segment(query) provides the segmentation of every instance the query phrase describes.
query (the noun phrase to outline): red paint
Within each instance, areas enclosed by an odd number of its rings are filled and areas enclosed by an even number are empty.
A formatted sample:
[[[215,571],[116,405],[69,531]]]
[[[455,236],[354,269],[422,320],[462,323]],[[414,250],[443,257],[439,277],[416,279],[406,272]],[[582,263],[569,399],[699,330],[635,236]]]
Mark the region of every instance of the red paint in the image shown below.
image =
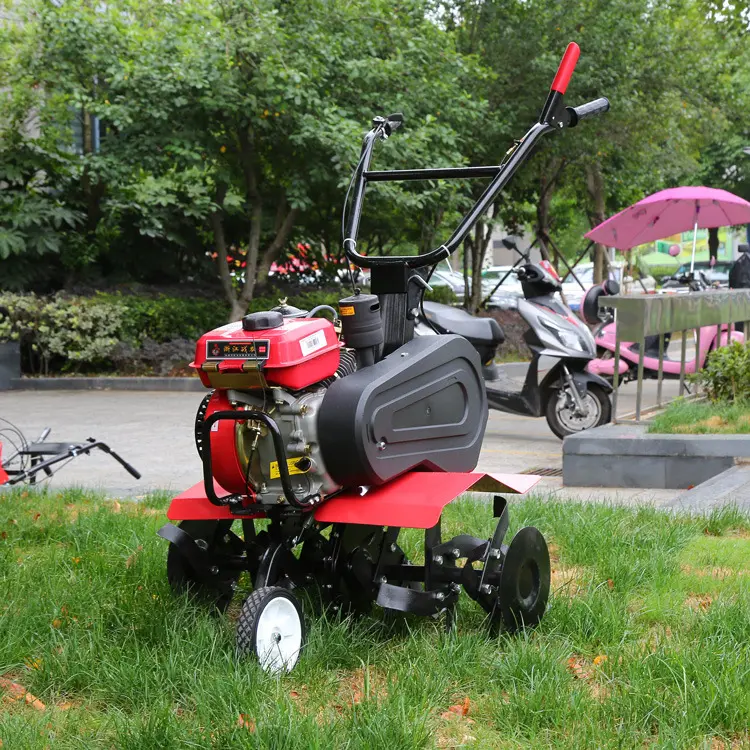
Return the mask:
[[[1,462],[2,454],[2,443],[0,443],[0,485],[1,485],[8,481],[8,476],[6,472],[2,468]]]
[[[410,472],[383,486],[371,489],[362,497],[358,488],[352,489],[325,501],[315,512],[316,521],[327,523],[344,523],[411,528],[429,528],[437,523],[445,506],[467,491],[484,492],[525,493],[540,481],[540,477],[527,475],[468,473]],[[203,483],[200,482],[173,499],[167,515],[170,520],[221,520],[241,517],[232,514],[228,508],[214,506],[206,497]],[[226,494],[226,490],[214,482],[215,490],[219,496]],[[264,514],[258,514],[241,518],[261,518]]]
[[[362,497],[356,487],[326,501],[315,511],[315,520],[322,522],[346,523],[383,526],[396,526],[406,528],[429,528],[435,525],[439,519],[444,507],[463,493],[471,490],[483,480],[493,486],[475,491],[525,493],[541,479],[535,476],[498,474],[469,473],[409,472],[387,484],[370,490]]]
[[[252,494],[248,487],[238,456],[236,446],[236,437],[237,421],[224,419],[214,423],[210,432],[211,470],[217,483],[228,490],[225,494],[232,493],[245,495]],[[229,401],[226,390],[217,390],[211,396],[206,411],[206,418],[218,411],[230,411],[235,409]]]
[[[574,42],[570,42],[562,59],[556,75],[550,89],[564,95],[580,55],[580,47]]]
[[[218,520],[231,519],[240,517],[231,513],[228,507],[224,506],[220,507],[211,503],[206,496],[203,482],[199,482],[189,489],[174,498],[171,503],[166,516],[171,520]],[[214,489],[219,497],[228,494],[215,480]],[[253,515],[243,515],[242,518],[262,518],[265,514],[255,514]]]
[[[286,319],[280,328],[250,332],[243,330],[241,322],[231,323],[204,334],[197,343],[195,359],[190,367],[196,368],[205,387],[212,387],[207,374],[200,369],[205,360],[218,362],[220,372],[241,372],[243,363],[250,361],[262,363],[263,374],[270,385],[285,387],[294,390],[302,389],[333,375],[338,367],[340,345],[332,323],[325,318],[301,318],[297,319]],[[228,342],[239,349],[239,356],[223,359],[212,356],[207,351],[208,341]],[[241,356],[241,347],[251,343],[257,346],[257,358]],[[316,333],[320,338],[314,340]]]

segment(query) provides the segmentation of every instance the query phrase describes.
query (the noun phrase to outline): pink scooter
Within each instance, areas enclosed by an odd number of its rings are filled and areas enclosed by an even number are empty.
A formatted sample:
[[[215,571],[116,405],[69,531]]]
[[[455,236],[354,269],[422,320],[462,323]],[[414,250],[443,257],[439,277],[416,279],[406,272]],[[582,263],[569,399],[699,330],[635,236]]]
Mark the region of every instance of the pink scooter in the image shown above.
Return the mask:
[[[599,308],[600,297],[619,293],[619,284],[610,280],[589,289],[581,304],[581,315],[588,324],[597,326],[593,332],[600,356],[590,361],[586,368],[589,372],[611,380],[614,376],[616,341],[616,329],[612,313]],[[717,325],[701,327],[698,332],[697,356],[685,362],[684,374],[695,373],[703,367],[709,353],[717,348]],[[636,379],[640,352],[638,343],[620,341],[619,377],[624,382]],[[659,336],[646,336],[644,344],[644,378],[657,379],[659,367]],[[662,370],[664,379],[680,379],[681,361],[668,358],[666,354],[671,337],[671,333],[664,333],[664,354]],[[719,346],[726,346],[730,340],[744,343],[744,335],[734,329],[730,334],[727,325],[722,325]],[[687,278],[692,289],[695,282]]]

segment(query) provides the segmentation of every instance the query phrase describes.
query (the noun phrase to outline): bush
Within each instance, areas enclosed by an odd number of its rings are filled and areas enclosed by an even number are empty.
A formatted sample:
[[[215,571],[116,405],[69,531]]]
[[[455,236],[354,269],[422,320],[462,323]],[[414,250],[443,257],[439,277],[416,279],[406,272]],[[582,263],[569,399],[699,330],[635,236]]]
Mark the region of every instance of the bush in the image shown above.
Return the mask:
[[[0,297],[0,340],[20,341],[23,371],[27,374],[118,372],[130,374],[178,374],[192,360],[196,341],[202,334],[226,323],[229,309],[225,301],[205,298],[180,298],[161,295],[151,297],[120,294],[98,293],[90,298],[60,294],[50,297],[4,292]],[[336,306],[342,292],[317,291],[289,297],[289,303],[304,309],[323,304]],[[254,299],[249,306],[249,312],[268,310],[279,304],[279,298],[267,296]]]
[[[711,353],[706,366],[698,375],[698,380],[704,388],[709,399],[715,402],[722,401],[727,402],[750,399],[750,347],[746,344],[735,341],[728,346],[722,347]]]

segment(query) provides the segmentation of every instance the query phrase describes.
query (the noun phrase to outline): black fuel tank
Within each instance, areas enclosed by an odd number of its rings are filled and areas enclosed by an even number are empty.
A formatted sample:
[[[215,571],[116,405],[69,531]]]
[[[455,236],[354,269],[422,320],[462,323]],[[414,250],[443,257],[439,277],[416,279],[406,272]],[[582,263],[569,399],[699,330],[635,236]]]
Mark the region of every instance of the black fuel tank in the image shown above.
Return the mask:
[[[486,426],[488,410],[480,359],[476,351],[463,337],[455,335],[421,337],[408,342],[380,361],[343,378],[330,386],[322,402],[318,419],[318,432],[323,460],[327,471],[343,487],[380,485],[411,469],[422,467],[429,470],[458,472],[471,471],[476,467]]]

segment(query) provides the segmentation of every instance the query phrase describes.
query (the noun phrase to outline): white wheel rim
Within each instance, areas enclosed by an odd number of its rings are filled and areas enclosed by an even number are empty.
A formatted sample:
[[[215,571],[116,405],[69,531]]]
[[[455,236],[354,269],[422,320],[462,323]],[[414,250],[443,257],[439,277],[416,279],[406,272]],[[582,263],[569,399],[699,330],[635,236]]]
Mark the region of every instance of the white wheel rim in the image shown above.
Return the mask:
[[[294,604],[284,596],[276,596],[267,603],[260,614],[256,630],[255,647],[261,667],[266,671],[273,674],[290,670],[297,664],[302,643],[302,624],[300,616]]]
[[[575,413],[575,407],[571,408],[568,399],[568,394],[562,389],[559,394],[556,408],[558,419],[562,426],[569,432],[577,432],[592,428],[596,426],[601,416],[601,408],[597,399],[588,391],[581,399],[586,412],[585,416],[577,416]]]

